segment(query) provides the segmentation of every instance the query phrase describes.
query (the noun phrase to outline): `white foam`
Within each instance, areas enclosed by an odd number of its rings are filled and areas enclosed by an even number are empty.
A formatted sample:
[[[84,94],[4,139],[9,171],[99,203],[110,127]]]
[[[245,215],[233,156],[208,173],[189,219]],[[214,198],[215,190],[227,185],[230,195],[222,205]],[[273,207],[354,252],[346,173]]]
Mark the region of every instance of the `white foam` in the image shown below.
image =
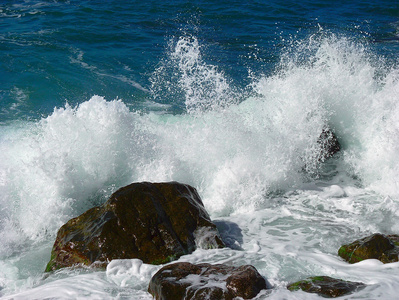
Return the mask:
[[[319,297],[300,292],[292,293],[285,289],[286,283],[316,275],[326,275],[370,284],[367,288],[350,297],[389,299],[396,296],[398,290],[397,265],[383,266],[370,261],[355,265],[348,265],[336,256],[339,246],[373,232],[391,233],[399,230],[398,177],[398,112],[396,103],[399,92],[398,72],[394,67],[388,69],[370,55],[366,47],[341,38],[331,36],[303,41],[282,57],[280,68],[274,75],[257,77],[251,86],[253,90],[252,96],[236,98],[237,92],[221,70],[204,62],[197,38],[180,37],[172,46],[169,56],[177,75],[170,88],[179,87],[183,94],[183,106],[187,113],[176,115],[132,112],[122,100],[111,101],[95,96],[75,107],[56,108],[52,115],[39,121],[2,126],[0,140],[0,234],[2,241],[1,257],[6,273],[0,279],[7,295],[18,293],[14,298],[67,295],[78,298],[87,295],[99,298],[126,292],[145,298],[149,296],[145,291],[150,276],[159,267],[151,267],[136,260],[111,262],[106,272],[74,275],[61,279],[52,274],[49,281],[40,282],[34,272],[24,277],[18,263],[8,260],[11,256],[22,258],[21,244],[38,244],[42,240],[53,241],[56,231],[63,222],[104,201],[117,188],[135,181],[164,181],[175,180],[190,184],[197,188],[208,211],[218,221],[233,249],[196,250],[193,254],[181,257],[180,261],[239,264],[252,264],[276,287],[271,296],[277,299],[315,299]],[[341,154],[323,166],[317,159],[320,145],[316,142],[324,126],[329,126],[336,134],[342,145]],[[166,65],[161,65],[154,76],[153,84],[164,75]],[[40,266],[48,262],[42,257]],[[18,287],[11,286],[20,279]]]
[[[114,285],[105,280],[103,274],[99,273],[92,273],[90,274],[74,275],[70,273],[69,277],[46,282],[39,286],[11,295],[3,297],[2,299],[13,299],[17,300],[22,299],[98,299],[125,299],[128,297],[135,299],[153,299],[147,292],[140,290],[136,290],[128,291],[119,289]]]
[[[158,271],[160,267],[154,265],[144,264],[141,260],[137,259],[127,259],[123,260],[112,260],[108,265],[106,271],[106,275],[108,280],[122,287],[130,286],[133,287],[142,287],[145,289],[152,276]]]
[[[107,188],[107,182],[110,178],[118,176],[123,177],[121,173],[125,173],[123,158],[131,139],[124,140],[124,136],[131,136],[135,134],[131,131],[134,116],[121,101],[107,102],[99,97],[93,97],[90,101],[83,103],[77,108],[66,107],[60,109],[56,109],[52,115],[38,123],[28,123],[25,128],[10,131],[5,134],[0,145],[1,151],[1,169],[6,178],[2,185],[2,203],[7,217],[20,226],[21,231],[34,238],[48,230],[54,231],[71,213],[71,205],[78,205],[78,210],[87,209],[88,205],[78,201],[84,200],[102,189]]]

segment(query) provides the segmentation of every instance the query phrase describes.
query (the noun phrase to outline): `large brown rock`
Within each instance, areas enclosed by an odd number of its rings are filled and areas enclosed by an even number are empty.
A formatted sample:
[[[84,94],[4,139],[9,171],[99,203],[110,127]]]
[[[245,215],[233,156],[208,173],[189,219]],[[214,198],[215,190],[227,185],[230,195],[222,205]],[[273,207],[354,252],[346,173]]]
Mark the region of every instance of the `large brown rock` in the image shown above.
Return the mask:
[[[178,299],[193,300],[211,299],[214,300],[222,299],[229,300],[238,297],[245,299],[250,299],[255,297],[262,290],[268,288],[266,281],[257,271],[253,266],[247,265],[235,267],[218,264],[214,265],[204,263],[195,265],[187,262],[181,262],[168,265],[159,270],[152,278],[150,282],[148,291],[158,300],[180,300]]]
[[[354,282],[346,281],[325,276],[315,276],[291,284],[286,287],[292,291],[302,290],[309,293],[316,293],[321,296],[331,298],[339,297],[345,295],[355,292],[365,287],[365,284],[358,282]]]
[[[45,271],[49,271],[78,264],[91,265],[95,263],[104,267],[111,259],[124,259],[137,258],[146,263],[157,264],[168,262],[182,255],[190,253],[200,244],[202,248],[215,248],[224,247],[216,227],[211,221],[195,188],[175,182],[165,183],[134,183],[120,189],[113,194],[108,201],[101,206],[90,209],[81,215],[69,221],[59,229],[52,251],[51,258]]]
[[[354,241],[354,242],[340,247],[338,254],[340,256],[350,263],[354,263],[359,262],[366,259],[378,259],[384,263],[397,262],[398,258],[399,248],[394,244],[398,241],[398,237],[393,235],[387,236],[377,233],[359,240]]]

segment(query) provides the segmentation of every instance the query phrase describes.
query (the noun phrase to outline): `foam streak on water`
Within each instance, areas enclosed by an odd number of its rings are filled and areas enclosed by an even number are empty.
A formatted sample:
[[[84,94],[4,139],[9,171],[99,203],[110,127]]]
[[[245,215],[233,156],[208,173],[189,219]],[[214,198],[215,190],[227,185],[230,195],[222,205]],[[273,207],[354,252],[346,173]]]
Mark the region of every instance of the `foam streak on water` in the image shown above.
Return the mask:
[[[268,295],[272,299],[318,299],[317,295],[289,292],[284,288],[289,282],[316,275],[324,275],[366,283],[368,287],[347,299],[393,299],[399,288],[398,263],[386,265],[373,261],[350,265],[338,258],[337,251],[341,244],[373,232],[392,233],[399,231],[398,177],[399,129],[398,117],[399,73],[395,67],[387,68],[383,60],[376,59],[366,46],[342,37],[320,33],[290,47],[283,56],[274,74],[256,76],[244,92],[234,86],[224,73],[215,66],[205,62],[201,55],[201,45],[195,37],[186,35],[171,41],[170,51],[151,77],[155,101],[162,90],[173,96],[185,112],[177,115],[132,112],[123,101],[95,96],[75,107],[56,108],[52,114],[36,122],[12,123],[0,128],[0,235],[2,242],[0,284],[5,298],[22,299],[26,297],[82,298],[151,299],[146,290],[149,279],[160,267],[146,265],[137,260],[113,261],[105,271],[76,270],[66,269],[42,278],[56,231],[63,222],[104,201],[117,188],[135,181],[181,181],[197,188],[207,208],[230,248],[206,251],[199,249],[192,254],[182,257],[180,261],[243,264],[253,264],[275,289]],[[317,141],[322,130],[327,127],[334,131],[342,145],[341,154],[323,163],[319,161],[320,145]],[[165,79],[173,90],[182,92],[178,95],[165,89]],[[31,254],[34,249],[40,249],[38,256]]]

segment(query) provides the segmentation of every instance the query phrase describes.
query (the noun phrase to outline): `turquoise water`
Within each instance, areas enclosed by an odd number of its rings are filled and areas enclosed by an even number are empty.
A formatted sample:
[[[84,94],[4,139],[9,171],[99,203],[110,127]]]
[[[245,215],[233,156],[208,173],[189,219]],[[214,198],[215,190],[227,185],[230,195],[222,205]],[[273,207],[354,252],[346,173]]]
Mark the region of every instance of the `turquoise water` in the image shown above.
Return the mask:
[[[179,181],[195,186],[230,247],[222,250],[197,250],[180,261],[240,264],[253,264],[274,287],[272,293],[259,295],[259,299],[319,299],[317,295],[288,292],[285,287],[289,282],[311,276],[322,275],[363,282],[369,286],[347,299],[394,299],[399,288],[398,263],[383,265],[374,260],[349,266],[336,255],[340,245],[375,232],[394,234],[399,232],[398,146],[399,142],[399,72],[398,63],[399,37],[399,4],[391,1],[268,1],[191,1],[173,1],[169,3],[124,1],[1,1],[0,6],[0,239],[0,295],[6,299],[152,299],[147,292],[148,281],[160,267],[146,265],[137,260],[113,261],[105,271],[67,269],[42,277],[57,230],[66,221],[103,202],[118,188],[136,181]],[[326,126],[334,131],[343,147],[340,154],[320,164],[318,137]]]

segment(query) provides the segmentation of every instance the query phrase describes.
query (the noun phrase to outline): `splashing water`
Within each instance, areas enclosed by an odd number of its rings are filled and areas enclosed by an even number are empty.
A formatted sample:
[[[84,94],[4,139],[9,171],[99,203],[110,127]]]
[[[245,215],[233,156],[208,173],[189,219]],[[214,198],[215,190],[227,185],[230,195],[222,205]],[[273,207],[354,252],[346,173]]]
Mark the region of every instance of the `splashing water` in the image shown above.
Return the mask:
[[[204,63],[201,53],[201,47],[196,37],[190,36],[184,36],[179,38],[176,43],[170,42],[170,50],[167,60],[162,62],[153,75],[152,80],[152,91],[156,98],[161,97],[160,94],[169,91],[166,95],[171,96],[178,101],[177,93],[184,99],[184,103],[185,111],[190,114],[195,114],[208,111],[221,109],[237,102],[237,95],[231,87],[223,72],[219,71],[216,66]],[[166,82],[167,86],[163,86],[162,82]],[[170,102],[170,98],[165,101]],[[176,89],[180,92],[175,92]]]
[[[347,39],[331,35],[299,42],[287,50],[274,74],[255,78],[249,88],[250,94],[234,87],[228,77],[215,66],[205,62],[198,39],[190,35],[178,38],[152,76],[152,92],[156,101],[163,103],[168,96],[185,110],[179,114],[165,114],[132,112],[122,100],[109,101],[97,95],[75,107],[56,108],[51,115],[36,122],[21,122],[1,127],[0,141],[0,176],[1,212],[0,234],[3,245],[0,254],[5,273],[0,279],[7,295],[38,284],[31,292],[42,296],[47,286],[57,298],[57,287],[66,293],[77,280],[84,282],[77,294],[91,293],[92,297],[102,297],[107,289],[123,294],[128,286],[132,294],[145,298],[146,283],[157,268],[145,266],[141,275],[137,262],[114,262],[106,272],[72,274],[72,269],[51,275],[49,281],[26,283],[33,278],[37,278],[42,270],[38,268],[20,276],[21,266],[11,260],[21,252],[21,244],[48,250],[56,231],[63,222],[104,201],[115,189],[135,181],[181,181],[196,187],[212,217],[228,228],[223,233],[234,249],[197,251],[180,259],[195,262],[222,262],[253,263],[276,288],[273,296],[294,299],[298,296],[285,290],[284,285],[302,274],[317,275],[321,273],[365,282],[391,295],[397,286],[390,268],[377,265],[347,266],[334,256],[337,245],[349,236],[353,237],[362,232],[398,230],[398,168],[395,160],[398,154],[398,117],[399,73],[396,67],[387,68],[383,60],[377,60],[364,46]],[[318,139],[326,126],[336,134],[342,146],[341,154],[323,163],[317,159],[321,149]],[[378,295],[372,287],[360,293],[365,297]],[[20,279],[22,288],[7,285]]]

